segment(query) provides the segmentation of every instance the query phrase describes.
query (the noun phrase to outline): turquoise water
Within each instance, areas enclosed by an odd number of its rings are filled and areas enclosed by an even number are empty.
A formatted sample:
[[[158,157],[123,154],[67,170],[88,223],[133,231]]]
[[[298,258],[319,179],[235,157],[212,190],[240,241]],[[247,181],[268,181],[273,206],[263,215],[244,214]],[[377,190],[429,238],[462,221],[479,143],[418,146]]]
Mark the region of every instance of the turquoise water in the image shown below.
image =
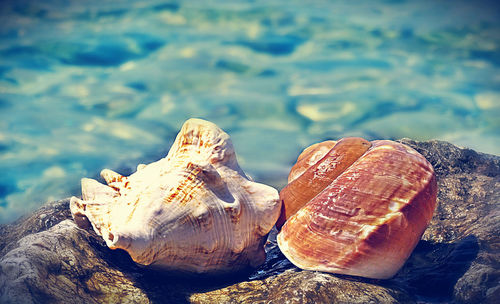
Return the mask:
[[[79,181],[81,177],[97,177],[100,170],[106,167],[129,175],[138,163],[155,161],[166,153],[183,121],[193,116],[214,121],[231,135],[242,167],[257,180],[281,188],[285,183],[289,169],[301,149],[316,141],[347,136],[361,136],[368,139],[409,137],[420,140],[441,139],[484,152],[500,154],[500,11],[494,1],[233,1],[178,1],[32,1],[13,0],[0,2],[0,195],[0,223],[9,222],[49,200],[80,194]]]

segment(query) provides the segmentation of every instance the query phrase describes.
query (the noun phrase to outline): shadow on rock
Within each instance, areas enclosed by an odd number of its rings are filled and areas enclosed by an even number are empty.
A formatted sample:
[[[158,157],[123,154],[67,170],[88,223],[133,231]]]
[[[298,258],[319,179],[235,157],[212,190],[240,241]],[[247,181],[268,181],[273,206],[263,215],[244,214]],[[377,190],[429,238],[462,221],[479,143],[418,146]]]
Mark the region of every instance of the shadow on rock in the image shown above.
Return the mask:
[[[92,231],[87,232],[92,235],[90,245],[98,253],[99,257],[103,260],[112,268],[124,273],[135,286],[143,292],[152,303],[191,303],[189,297],[192,293],[199,292],[207,292],[229,286],[247,280],[252,270],[248,269],[229,275],[211,275],[195,274],[171,271],[167,271],[163,269],[149,266],[143,266],[135,263],[126,251],[119,249],[113,250],[109,249],[101,239]]]
[[[428,301],[447,301],[453,298],[454,287],[457,282],[467,271],[477,256],[480,248],[478,239],[474,235],[470,235],[454,243],[434,243],[427,241],[420,241],[407,262],[392,281],[409,289],[408,291],[416,296]]]

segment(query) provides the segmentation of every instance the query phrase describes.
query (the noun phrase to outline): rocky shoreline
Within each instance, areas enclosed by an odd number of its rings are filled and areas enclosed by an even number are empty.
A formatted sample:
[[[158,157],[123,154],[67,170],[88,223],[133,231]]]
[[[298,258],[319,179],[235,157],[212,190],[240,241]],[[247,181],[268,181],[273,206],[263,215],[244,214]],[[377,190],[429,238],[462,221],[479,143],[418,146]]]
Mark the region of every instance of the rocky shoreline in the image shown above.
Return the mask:
[[[71,219],[68,199],[49,203],[32,214],[9,225],[0,226],[0,303],[67,303],[69,299],[74,303],[317,303],[495,303],[500,297],[500,170],[500,157],[463,149],[442,141],[419,142],[404,139],[400,141],[414,148],[428,159],[435,168],[438,182],[438,206],[430,225],[412,255],[395,277],[389,280],[373,280],[301,270],[292,265],[280,252],[274,241],[275,231],[270,234],[267,249],[268,254],[266,263],[257,269],[229,277],[188,277],[137,266],[123,250],[109,250],[95,232],[79,229]]]

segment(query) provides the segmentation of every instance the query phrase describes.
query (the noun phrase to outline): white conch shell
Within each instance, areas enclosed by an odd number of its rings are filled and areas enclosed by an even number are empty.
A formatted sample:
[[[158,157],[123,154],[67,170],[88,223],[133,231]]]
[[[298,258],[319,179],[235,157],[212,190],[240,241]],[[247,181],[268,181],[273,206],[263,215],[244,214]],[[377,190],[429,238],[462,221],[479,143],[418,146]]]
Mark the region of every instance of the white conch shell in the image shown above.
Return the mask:
[[[73,217],[80,227],[85,228],[89,222],[97,233],[101,235],[110,249],[120,248],[127,251],[135,262],[145,265],[155,265],[174,270],[202,273],[225,272],[262,264],[265,259],[264,244],[266,236],[277,220],[281,206],[277,190],[269,186],[249,180],[238,165],[235,153],[228,135],[213,123],[199,119],[189,119],[183,126],[166,157],[148,165],[138,165],[138,171],[127,177],[107,169],[100,172],[108,186],[91,179],[82,179],[82,200],[72,196],[70,206]]]

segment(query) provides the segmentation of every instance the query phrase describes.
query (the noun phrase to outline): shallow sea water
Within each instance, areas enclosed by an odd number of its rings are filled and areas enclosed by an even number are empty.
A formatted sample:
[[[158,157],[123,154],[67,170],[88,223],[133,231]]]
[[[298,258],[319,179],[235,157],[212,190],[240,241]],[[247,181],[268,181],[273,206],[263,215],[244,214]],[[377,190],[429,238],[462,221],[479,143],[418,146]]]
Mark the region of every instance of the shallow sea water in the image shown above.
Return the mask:
[[[500,13],[495,1],[233,1],[78,1],[49,0],[45,1],[8,0],[0,4],[0,223],[9,222],[49,200],[80,194],[79,181],[81,177],[96,177],[105,166],[124,174],[131,174],[139,162],[146,163],[159,159],[166,153],[183,121],[193,116],[214,121],[231,135],[242,167],[256,180],[281,188],[291,167],[301,149],[315,142],[347,136],[361,136],[369,139],[410,137],[417,140],[440,139],[488,153],[500,154]]]

